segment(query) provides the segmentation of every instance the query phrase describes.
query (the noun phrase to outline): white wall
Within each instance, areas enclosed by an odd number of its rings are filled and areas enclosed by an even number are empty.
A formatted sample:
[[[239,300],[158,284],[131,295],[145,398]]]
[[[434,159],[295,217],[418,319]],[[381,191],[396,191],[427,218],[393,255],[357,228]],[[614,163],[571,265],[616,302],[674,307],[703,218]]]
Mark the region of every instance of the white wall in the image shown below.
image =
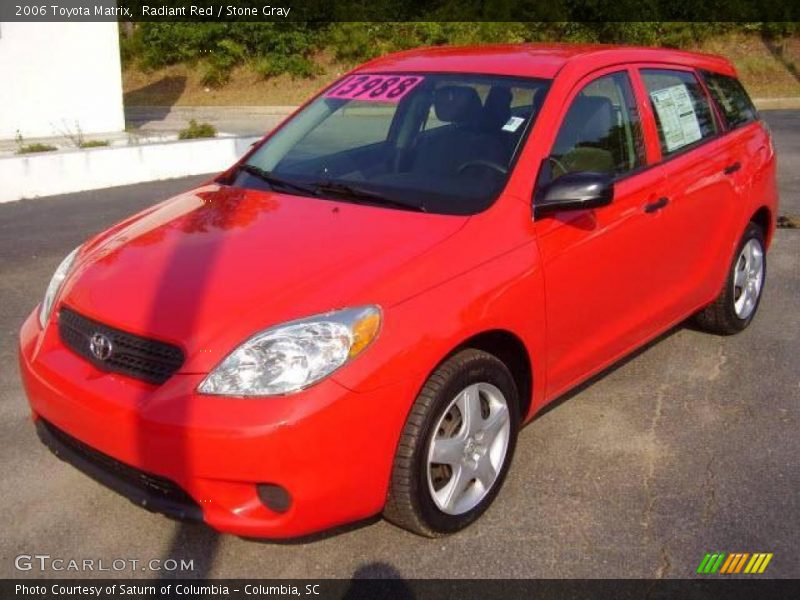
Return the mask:
[[[134,146],[105,147],[61,152],[45,152],[4,157],[0,158],[0,203],[22,199],[81,191],[207,173],[218,173],[230,167],[260,137],[219,137],[211,139],[201,139]]]
[[[84,133],[100,133],[124,130],[124,120],[119,45],[116,23],[18,23],[2,22],[0,26],[0,139],[13,139],[18,129],[25,138],[58,136],[67,129],[76,132],[76,120]]]

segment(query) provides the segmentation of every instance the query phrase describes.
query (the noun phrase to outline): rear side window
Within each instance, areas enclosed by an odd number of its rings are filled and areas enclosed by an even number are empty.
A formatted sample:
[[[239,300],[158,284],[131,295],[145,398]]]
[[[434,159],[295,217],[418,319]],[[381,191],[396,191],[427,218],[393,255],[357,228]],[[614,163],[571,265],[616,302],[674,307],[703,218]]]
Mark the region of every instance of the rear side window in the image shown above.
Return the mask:
[[[707,96],[696,76],[692,72],[661,69],[643,69],[641,73],[655,115],[662,153],[667,156],[692,146],[717,133],[717,125]]]
[[[757,111],[742,85],[736,78],[706,71],[702,71],[702,76],[714,100],[724,117],[729,129],[734,129],[754,121],[758,118]]]

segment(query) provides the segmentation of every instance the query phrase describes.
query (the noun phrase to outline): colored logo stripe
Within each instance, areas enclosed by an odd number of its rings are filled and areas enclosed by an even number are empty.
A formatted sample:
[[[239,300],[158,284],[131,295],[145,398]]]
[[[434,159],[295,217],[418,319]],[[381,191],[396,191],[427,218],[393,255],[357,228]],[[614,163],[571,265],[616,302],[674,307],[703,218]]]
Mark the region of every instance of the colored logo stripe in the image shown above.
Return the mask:
[[[752,559],[748,564],[743,573],[763,573],[773,556],[773,553],[758,553],[753,555]]]
[[[710,574],[716,573],[726,555],[725,553],[715,553],[713,554],[707,553],[697,569],[697,573]]]
[[[697,574],[713,574],[718,572],[721,574],[759,574],[764,573],[773,556],[773,553],[733,553],[729,554],[719,552],[715,553],[706,553],[703,559],[697,569]]]
[[[733,574],[740,572],[744,566],[745,562],[749,557],[749,553],[734,553],[729,556],[729,558],[723,566],[720,573]]]

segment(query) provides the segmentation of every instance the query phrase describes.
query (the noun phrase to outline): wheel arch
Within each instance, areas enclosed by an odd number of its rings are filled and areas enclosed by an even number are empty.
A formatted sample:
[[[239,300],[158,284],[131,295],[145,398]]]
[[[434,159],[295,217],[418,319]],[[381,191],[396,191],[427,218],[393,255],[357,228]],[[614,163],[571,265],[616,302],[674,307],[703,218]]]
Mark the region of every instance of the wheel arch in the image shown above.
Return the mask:
[[[473,348],[484,351],[497,357],[509,368],[519,391],[519,401],[520,417],[524,423],[531,407],[533,394],[533,366],[531,357],[527,347],[520,337],[510,331],[502,329],[494,329],[481,332],[471,336],[459,344],[443,357],[432,372],[442,363],[461,350],[468,348]]]
[[[749,222],[753,222],[760,227],[764,235],[766,245],[768,248],[771,242],[774,230],[773,226],[773,215],[769,207],[762,205],[750,217]]]

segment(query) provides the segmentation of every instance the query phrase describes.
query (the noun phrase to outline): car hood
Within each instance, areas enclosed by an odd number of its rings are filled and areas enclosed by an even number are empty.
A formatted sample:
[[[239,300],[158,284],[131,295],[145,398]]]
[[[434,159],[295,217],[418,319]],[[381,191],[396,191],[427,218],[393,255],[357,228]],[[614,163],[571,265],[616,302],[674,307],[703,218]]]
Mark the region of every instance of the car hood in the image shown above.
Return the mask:
[[[389,306],[412,292],[385,282],[420,255],[425,254],[458,231],[469,218],[420,213],[260,191],[209,185],[174,198],[123,222],[87,243],[64,287],[60,300],[85,315],[119,329],[181,345],[188,356],[183,372],[206,372],[236,345],[259,330],[282,322],[347,306],[370,304]]]

